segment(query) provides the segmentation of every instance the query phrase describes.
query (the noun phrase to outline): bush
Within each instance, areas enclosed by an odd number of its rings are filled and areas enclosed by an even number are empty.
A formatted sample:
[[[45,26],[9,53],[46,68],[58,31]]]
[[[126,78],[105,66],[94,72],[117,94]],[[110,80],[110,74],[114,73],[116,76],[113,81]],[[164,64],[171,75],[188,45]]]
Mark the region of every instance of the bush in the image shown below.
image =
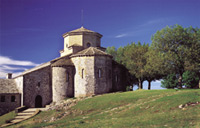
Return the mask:
[[[187,71],[183,73],[183,80],[184,84],[182,85],[185,85],[186,88],[194,88],[198,85],[199,79],[196,73],[195,72]]]
[[[163,78],[163,80],[161,82],[161,87],[166,88],[170,88],[168,89],[172,88],[176,88],[178,84],[178,79],[177,81],[176,75],[177,74],[174,73],[170,74]]]

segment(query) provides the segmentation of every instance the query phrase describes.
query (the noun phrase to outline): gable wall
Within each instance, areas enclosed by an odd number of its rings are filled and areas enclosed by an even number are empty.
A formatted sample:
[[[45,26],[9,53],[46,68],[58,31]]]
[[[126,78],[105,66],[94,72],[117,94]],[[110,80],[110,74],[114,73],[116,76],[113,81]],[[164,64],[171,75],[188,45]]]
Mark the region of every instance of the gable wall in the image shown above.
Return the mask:
[[[42,98],[42,105],[43,107],[48,104],[51,103],[52,99],[52,84],[51,80],[52,76],[51,71],[51,67],[49,66],[43,68],[29,73],[24,75],[24,86],[23,90],[24,94],[23,99],[24,97],[24,105],[28,107],[35,107],[35,99],[37,95],[40,95]],[[37,85],[40,83],[40,86]]]

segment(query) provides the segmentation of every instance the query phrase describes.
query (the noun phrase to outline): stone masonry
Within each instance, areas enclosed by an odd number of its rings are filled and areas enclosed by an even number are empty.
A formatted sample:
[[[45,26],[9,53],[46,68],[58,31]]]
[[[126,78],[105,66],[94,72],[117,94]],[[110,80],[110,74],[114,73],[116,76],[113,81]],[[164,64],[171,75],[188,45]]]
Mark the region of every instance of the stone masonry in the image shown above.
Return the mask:
[[[125,91],[127,84],[127,79],[129,74],[125,67],[124,67],[113,60],[111,55],[110,55],[105,52],[105,48],[101,47],[101,39],[102,35],[96,32],[81,27],[81,28],[63,34],[64,42],[64,49],[60,51],[60,57],[57,58],[46,63],[42,64],[24,72],[20,75],[12,79],[15,83],[14,85],[17,90],[17,93],[13,92],[10,94],[8,90],[6,95],[16,95],[17,104],[19,104],[13,108],[20,106],[35,107],[44,107],[52,102],[58,102],[68,97],[84,97],[118,91]],[[3,89],[6,85],[4,84],[0,84]],[[4,80],[8,83],[10,81]],[[4,95],[1,92],[0,95]]]

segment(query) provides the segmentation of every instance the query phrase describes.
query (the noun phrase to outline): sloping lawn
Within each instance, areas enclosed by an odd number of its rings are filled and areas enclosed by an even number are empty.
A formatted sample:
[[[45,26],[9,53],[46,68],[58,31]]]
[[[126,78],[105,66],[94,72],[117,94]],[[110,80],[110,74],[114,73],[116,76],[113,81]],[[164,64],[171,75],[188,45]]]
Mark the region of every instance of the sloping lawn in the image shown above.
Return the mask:
[[[9,127],[18,128],[37,128],[41,127],[56,128],[63,128],[61,127],[73,128],[127,128],[131,127],[138,128],[164,128],[162,127],[171,128],[193,127],[196,128],[200,127],[200,89],[184,90],[140,90],[131,92],[115,93],[102,95],[91,98],[81,101],[76,105],[67,111],[52,111],[42,112],[37,116],[19,124]],[[53,117],[58,119],[55,121],[51,121]]]
[[[10,112],[1,116],[0,117],[0,127],[1,125],[6,123],[6,121],[8,121],[14,118],[16,115],[15,111],[11,111],[13,112]]]

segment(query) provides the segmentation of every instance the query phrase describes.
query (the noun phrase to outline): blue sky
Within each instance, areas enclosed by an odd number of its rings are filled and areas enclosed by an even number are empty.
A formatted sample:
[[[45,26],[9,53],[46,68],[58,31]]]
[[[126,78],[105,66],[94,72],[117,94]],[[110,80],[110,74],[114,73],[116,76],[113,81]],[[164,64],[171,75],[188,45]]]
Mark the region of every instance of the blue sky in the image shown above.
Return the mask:
[[[12,72],[16,75],[25,70],[42,63],[47,62],[55,58],[59,57],[59,50],[63,49],[63,41],[62,34],[64,33],[81,27],[81,10],[83,10],[83,23],[85,28],[98,32],[103,35],[102,42],[103,47],[113,46],[118,47],[127,45],[128,43],[142,41],[140,42],[151,43],[151,36],[157,31],[169,25],[179,24],[185,27],[193,26],[194,27],[200,27],[200,0],[0,0],[0,78],[4,77],[6,72]]]

